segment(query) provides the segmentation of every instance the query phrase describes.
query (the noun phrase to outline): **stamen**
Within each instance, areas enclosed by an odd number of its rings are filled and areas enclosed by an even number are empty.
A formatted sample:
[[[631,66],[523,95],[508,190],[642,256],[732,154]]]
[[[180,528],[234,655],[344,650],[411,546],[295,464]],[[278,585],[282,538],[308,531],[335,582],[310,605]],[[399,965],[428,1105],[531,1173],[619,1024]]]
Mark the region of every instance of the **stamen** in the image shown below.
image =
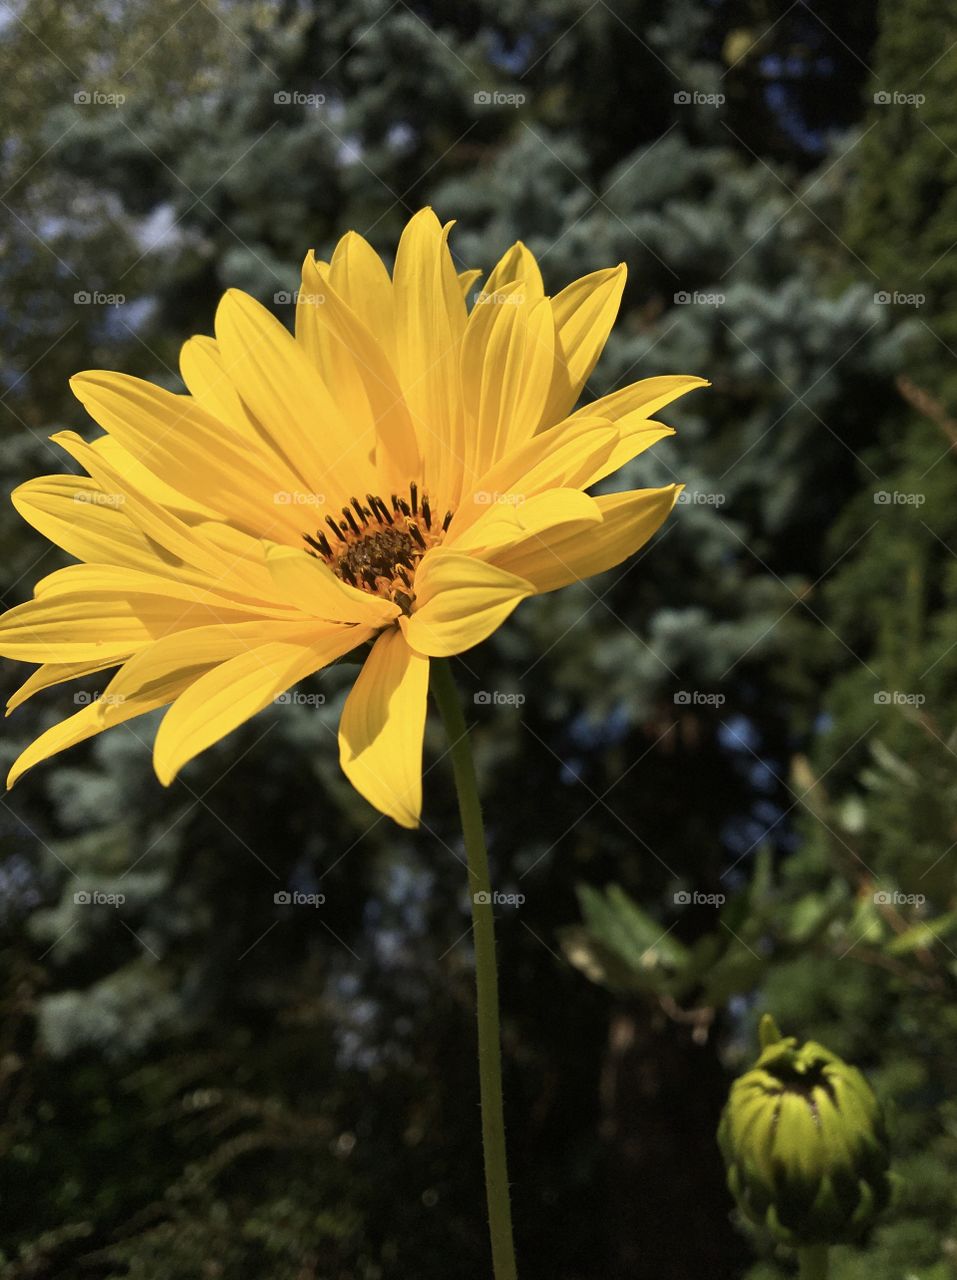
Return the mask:
[[[392,518],[382,499],[374,495],[368,494],[366,498],[374,513],[380,520],[392,525]]]
[[[331,555],[331,549],[327,538],[317,530],[318,537],[308,534],[304,535],[304,539],[318,552],[327,557]]]
[[[427,545],[418,527],[414,522],[410,522],[408,528],[411,535],[423,550],[427,549]]]
[[[389,495],[392,509],[380,495],[367,493],[362,500],[353,496],[342,510],[342,520],[327,515],[324,522],[334,539],[322,528],[302,535],[307,554],[324,561],[340,579],[354,587],[394,601],[407,614],[411,613],[415,602],[415,575],[418,564],[427,551],[440,542],[452,519],[452,511],[447,513],[440,529],[434,527],[433,514],[428,495],[420,492],[418,481],[409,483],[409,501],[394,493]]]

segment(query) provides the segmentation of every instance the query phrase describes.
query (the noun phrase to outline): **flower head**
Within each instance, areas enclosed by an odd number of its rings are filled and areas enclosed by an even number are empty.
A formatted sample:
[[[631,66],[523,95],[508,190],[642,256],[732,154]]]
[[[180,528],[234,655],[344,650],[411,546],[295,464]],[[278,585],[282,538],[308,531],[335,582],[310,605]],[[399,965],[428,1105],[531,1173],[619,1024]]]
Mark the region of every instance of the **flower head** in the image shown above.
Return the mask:
[[[676,376],[649,378],[572,412],[613,324],[624,284],[624,266],[596,272],[547,297],[535,259],[520,242],[506,252],[470,308],[466,300],[478,272],[457,273],[447,245],[448,230],[425,208],[404,228],[391,276],[368,243],[354,232],[343,237],[328,263],[306,256],[293,335],[253,298],[231,289],[216,310],[215,337],[192,337],[181,350],[184,396],[122,374],[98,371],[77,375],[70,385],[104,434],[90,444],[70,430],[52,437],[87,473],[42,477],[18,487],[12,498],[22,516],[80,562],[40,580],[33,599],[0,618],[0,656],[42,664],[10,700],[10,710],[41,688],[117,668],[102,696],[41,735],[14,763],[8,782],[50,755],[136,715],[167,706],[153,747],[156,773],[167,784],[185,764],[300,680],[368,642],[372,647],[344,707],[339,734],[341,765],[355,787],[375,806],[405,826],[417,826],[421,804],[421,764],[429,659],[459,654],[490,636],[523,599],[608,569],[635,553],[662,523],[678,495],[678,485],[593,497],[584,491],[672,431],[651,416],[704,379]]]
[[[780,1241],[797,1246],[838,1243],[859,1238],[889,1201],[891,1189],[887,1141],[881,1107],[861,1073],[819,1044],[810,1041],[799,1047],[795,1037],[781,1038],[773,1019],[766,1014],[761,1027],[762,1052],[752,1068],[734,1082],[717,1136],[728,1171],[728,1186],[746,1217],[767,1226]]]

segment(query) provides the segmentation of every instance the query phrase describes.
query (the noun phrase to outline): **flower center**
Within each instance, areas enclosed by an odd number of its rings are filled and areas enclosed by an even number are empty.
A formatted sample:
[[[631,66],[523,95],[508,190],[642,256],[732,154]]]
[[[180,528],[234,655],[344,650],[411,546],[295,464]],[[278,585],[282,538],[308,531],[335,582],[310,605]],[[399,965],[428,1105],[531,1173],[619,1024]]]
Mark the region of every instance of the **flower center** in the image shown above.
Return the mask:
[[[452,520],[452,512],[447,512],[440,524],[434,517],[427,495],[419,496],[417,482],[411,482],[408,501],[392,493],[390,506],[378,495],[367,494],[363,502],[354,496],[342,510],[342,519],[326,516],[326,527],[303,535],[307,553],[325,562],[340,579],[359,589],[388,598],[410,614],[414,598],[415,567],[429,548],[441,542]]]

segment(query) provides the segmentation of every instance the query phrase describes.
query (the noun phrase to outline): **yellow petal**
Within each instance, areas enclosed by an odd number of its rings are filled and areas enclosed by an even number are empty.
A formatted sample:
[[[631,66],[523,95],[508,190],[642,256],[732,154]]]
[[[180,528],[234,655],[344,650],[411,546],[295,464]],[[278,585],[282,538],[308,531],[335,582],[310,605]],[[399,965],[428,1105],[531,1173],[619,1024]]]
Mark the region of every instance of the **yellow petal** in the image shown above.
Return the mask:
[[[85,476],[60,475],[39,477],[26,482],[12,492],[11,501],[20,515],[46,538],[78,559],[94,562],[111,562],[137,568],[155,570],[160,564],[156,549],[123,512],[123,495],[105,495],[93,479]]]
[[[205,670],[269,642],[292,643],[301,646],[309,645],[316,633],[316,626],[304,627],[302,622],[285,622],[269,620],[256,620],[227,625],[215,624],[197,627],[161,638],[131,657],[116,673],[105,689],[99,703],[101,709],[134,698],[150,697],[153,691],[175,677],[201,668]]]
[[[154,502],[167,508],[180,519],[190,523],[195,519],[221,518],[215,510],[205,502],[190,498],[176,491],[140,463],[110,435],[103,435],[87,445],[99,459],[123,477],[125,487],[146,495]]]
[[[113,658],[103,661],[64,663],[49,663],[39,666],[7,701],[6,711],[7,716],[37,692],[86,675],[98,673],[115,665],[121,659]]]
[[[490,275],[482,292],[487,296],[495,294],[505,286],[515,283],[519,284],[530,302],[544,298],[544,288],[539,266],[534,256],[520,240],[510,247],[500,259]]]
[[[609,394],[585,406],[570,417],[574,420],[585,417],[601,416],[612,420],[622,428],[629,419],[642,420],[652,418],[656,413],[681,396],[696,388],[711,385],[707,380],[695,376],[663,375],[643,379]]]
[[[258,447],[263,441],[257,436],[248,414],[225,369],[221,353],[215,339],[205,335],[197,335],[186,341],[181,348],[179,365],[181,375],[191,396],[204,410],[228,425],[236,432],[247,437]]]
[[[76,663],[99,663],[109,666],[164,635],[213,622],[236,623],[249,620],[249,613],[186,600],[168,595],[129,591],[124,596],[114,591],[61,594],[57,591],[13,608],[0,617],[0,655],[29,662]],[[81,570],[92,566],[73,566]]]
[[[283,641],[271,641],[251,648],[212,668],[179,696],[164,717],[157,734],[154,749],[154,767],[160,781],[167,786],[186,763],[263,709],[294,684],[346,653],[371,635],[369,628],[331,627],[308,644]]]
[[[167,704],[180,694],[196,676],[196,671],[178,674],[173,678],[156,686],[149,697],[133,700],[108,703],[92,702],[73,715],[53,726],[32,742],[17,758],[10,770],[7,779],[8,790],[29,769],[53,755],[118,724]]]
[[[579,524],[600,523],[602,516],[595,500],[578,489],[566,489],[558,488],[547,491],[521,503],[497,503],[489,507],[488,513],[475,522],[454,544],[455,551],[470,551],[481,555],[483,559],[495,558],[489,552],[545,532],[559,525],[573,523]]]
[[[315,618],[339,622],[362,623],[376,627],[384,626],[395,619],[400,611],[397,605],[381,597],[353,587],[340,579],[325,565],[302,550],[279,546],[267,548],[267,567],[280,594],[304,613]]]
[[[618,470],[627,463],[650,447],[662,440],[676,434],[672,428],[653,422],[641,420],[630,426],[625,419],[626,425],[619,424],[619,439],[607,457],[588,476],[583,482],[584,487],[588,487]]]
[[[294,538],[300,532],[294,519],[295,509],[278,501],[276,496],[296,481],[282,462],[254,446],[250,437],[241,436],[190,398],[174,394],[143,380],[117,373],[93,371],[73,376],[70,387],[93,418],[139,462],[182,495],[210,503],[221,514],[257,536],[280,537],[284,531]]]
[[[481,277],[483,273],[481,269],[473,269],[458,272],[458,280],[464,300],[468,303],[470,291],[477,280]]]
[[[339,732],[341,767],[356,790],[376,808],[406,828],[418,827],[422,800],[422,751],[427,699],[429,660],[411,650],[400,632],[394,628],[380,635],[344,705]]]
[[[178,560],[215,578],[222,573],[221,560],[210,545],[164,504],[162,499],[142,490],[127,479],[127,470],[114,465],[106,451],[86,443],[74,432],[64,431],[50,437],[84,467],[102,492],[121,507],[124,514],[148,537]],[[117,444],[119,461],[125,453]]]
[[[522,502],[550,489],[584,487],[590,477],[608,458],[619,439],[619,430],[603,418],[563,422],[533,437],[490,467],[462,497],[462,502],[451,523],[444,546],[449,547],[495,503]]]
[[[217,308],[215,329],[227,371],[241,397],[275,447],[302,481],[304,489],[324,496],[334,506],[341,506],[354,495],[368,493],[374,474],[372,463],[374,440],[356,433],[351,424],[343,419],[335,401],[303,348],[274,316],[252,298],[236,290],[228,290]]]
[[[387,494],[406,491],[410,480],[422,473],[416,434],[394,370],[380,342],[335,291],[330,270],[319,265],[309,256],[303,265],[302,286],[298,297],[296,317],[296,338],[309,353],[338,404],[343,417],[352,424],[358,434],[367,434],[375,439],[375,463],[380,488]]]
[[[706,380],[695,377],[673,376],[663,376],[645,379],[602,398],[586,408],[572,415],[569,421],[583,420],[596,413],[611,419],[619,429],[620,439],[606,460],[585,482],[590,485],[611,474],[658,441],[674,434],[673,429],[649,420],[653,414],[685,393],[698,387],[710,385]]]
[[[539,424],[549,395],[555,360],[555,327],[550,301],[543,299],[532,302],[522,295],[523,283],[508,283],[472,308],[462,347],[462,383],[470,420],[465,448],[466,482],[480,476],[495,462],[529,438]]]
[[[418,653],[433,657],[445,657],[461,653],[481,642],[502,624],[520,602],[535,591],[532,584],[524,579],[469,555],[440,548],[425,555],[417,568],[415,580],[416,606],[411,617],[402,616],[399,621],[410,646]]]
[[[464,417],[458,354],[466,323],[466,310],[447,242],[448,228],[441,227],[432,209],[423,209],[412,218],[404,230],[398,247],[393,278],[396,314],[397,366],[405,400],[412,418],[424,463],[424,487],[438,511],[455,507],[461,489],[464,463]]]
[[[552,301],[558,336],[559,358],[547,408],[543,416],[543,426],[560,419],[570,412],[601,354],[617,315],[626,278],[626,266],[622,263],[618,267],[595,272],[576,281],[557,294]]]
[[[337,244],[330,265],[330,277],[333,288],[368,331],[376,336],[388,356],[394,363],[396,351],[394,289],[388,271],[379,256],[364,238],[352,230],[345,234]]]
[[[602,513],[602,524],[583,526],[571,525],[502,549],[493,553],[494,564],[507,571],[527,578],[537,592],[550,591],[587,578],[618,565],[638,551],[659,528],[673,507],[682,486],[672,485],[667,487],[600,496],[594,500]]]
[[[159,595],[174,601],[185,602],[183,613],[190,604],[206,610],[209,621],[221,616],[229,619],[247,617],[251,614],[287,617],[292,607],[279,602],[278,607],[264,602],[240,599],[214,590],[216,584],[187,582],[161,572],[146,572],[120,565],[102,564],[75,564],[56,571],[39,580],[33,589],[36,601],[68,596],[91,599],[96,595],[109,607],[113,599],[143,595]]]

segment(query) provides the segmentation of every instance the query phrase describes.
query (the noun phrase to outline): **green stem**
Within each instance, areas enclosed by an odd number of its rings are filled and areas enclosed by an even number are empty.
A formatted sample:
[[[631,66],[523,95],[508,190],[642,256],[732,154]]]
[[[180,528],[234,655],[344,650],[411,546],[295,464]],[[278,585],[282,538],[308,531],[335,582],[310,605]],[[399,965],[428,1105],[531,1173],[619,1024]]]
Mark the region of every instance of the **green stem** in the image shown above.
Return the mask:
[[[517,1274],[513,1242],[505,1144],[497,974],[495,956],[494,923],[487,853],[475,770],[466,726],[449,660],[433,658],[431,666],[431,689],[448,737],[467,857],[473,926],[476,978],[480,1093],[486,1189],[494,1280],[516,1280]]]
[[[828,1256],[829,1250],[827,1245],[815,1245],[802,1248],[798,1250],[799,1264],[799,1280],[827,1280],[828,1272]]]

